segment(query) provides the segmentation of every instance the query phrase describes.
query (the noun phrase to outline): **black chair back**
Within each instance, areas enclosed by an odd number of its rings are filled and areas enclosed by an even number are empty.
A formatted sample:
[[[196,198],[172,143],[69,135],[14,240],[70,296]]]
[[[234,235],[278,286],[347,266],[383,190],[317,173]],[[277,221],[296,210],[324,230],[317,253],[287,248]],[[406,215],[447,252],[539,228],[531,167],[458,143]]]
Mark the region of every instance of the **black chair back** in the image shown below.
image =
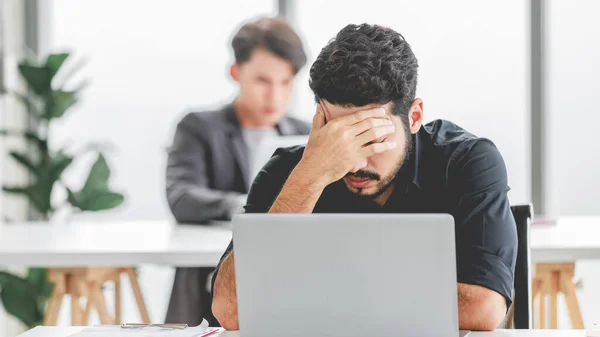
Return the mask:
[[[519,205],[511,206],[511,210],[516,223],[518,242],[518,247],[515,271],[514,284],[513,317],[513,327],[516,329],[532,329],[532,324],[531,271],[529,235],[530,231],[530,225],[533,218],[533,205]]]

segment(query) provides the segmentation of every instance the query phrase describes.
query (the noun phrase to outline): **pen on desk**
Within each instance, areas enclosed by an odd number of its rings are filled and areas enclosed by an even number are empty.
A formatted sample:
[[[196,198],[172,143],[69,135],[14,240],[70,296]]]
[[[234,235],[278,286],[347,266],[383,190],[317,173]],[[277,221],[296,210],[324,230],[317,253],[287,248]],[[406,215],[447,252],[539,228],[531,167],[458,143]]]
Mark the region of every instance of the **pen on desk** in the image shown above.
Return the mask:
[[[212,335],[220,331],[220,329],[216,328],[211,330],[210,330],[199,336],[200,337],[204,337]]]

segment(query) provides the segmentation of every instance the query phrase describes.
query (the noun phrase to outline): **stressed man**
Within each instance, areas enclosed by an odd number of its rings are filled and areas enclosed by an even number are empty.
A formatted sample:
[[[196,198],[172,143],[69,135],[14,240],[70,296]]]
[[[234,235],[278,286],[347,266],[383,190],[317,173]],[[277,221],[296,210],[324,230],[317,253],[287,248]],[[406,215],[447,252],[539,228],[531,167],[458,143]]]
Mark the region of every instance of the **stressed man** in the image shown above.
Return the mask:
[[[346,26],[322,50],[310,71],[310,85],[318,105],[307,146],[278,150],[254,182],[247,201],[246,212],[254,213],[449,213],[455,218],[459,320],[459,328],[470,330],[493,330],[501,324],[511,301],[517,245],[516,228],[509,206],[506,168],[500,153],[489,139],[479,138],[449,121],[439,120],[423,125],[423,101],[415,96],[417,83],[417,60],[409,45],[399,33],[385,27],[364,24]],[[213,281],[213,311],[223,326],[229,329],[238,329],[234,264],[235,259],[231,244],[223,257]]]

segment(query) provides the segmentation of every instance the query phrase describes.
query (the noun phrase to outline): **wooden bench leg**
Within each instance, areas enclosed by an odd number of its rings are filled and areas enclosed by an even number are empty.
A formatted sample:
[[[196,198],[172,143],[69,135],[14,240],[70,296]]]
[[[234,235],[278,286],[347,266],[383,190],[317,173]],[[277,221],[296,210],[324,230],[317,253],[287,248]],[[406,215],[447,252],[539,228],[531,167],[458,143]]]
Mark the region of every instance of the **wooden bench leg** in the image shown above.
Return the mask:
[[[119,325],[121,323],[121,275],[122,274],[118,273],[114,280],[115,298],[115,324]]]
[[[560,273],[557,271],[553,271],[550,275],[550,280],[549,278],[550,284],[550,329],[558,329],[558,295],[560,288]]]
[[[89,299],[92,303],[98,313],[101,324],[114,324],[114,320],[109,314],[106,305],[106,301],[102,291],[102,284],[94,282],[90,282],[90,292]]]
[[[80,300],[81,299],[78,280],[75,275],[68,275],[67,289],[67,293],[70,294],[71,300],[71,321],[73,326],[79,326],[83,325],[83,313],[81,309],[81,305]]]
[[[573,271],[565,272],[562,273],[562,288],[565,296],[566,304],[570,318],[573,329],[584,329],[584,325],[577,297],[576,292],[575,286],[573,282],[574,274],[574,265],[573,267]]]
[[[135,297],[140,314],[143,323],[150,324],[150,319],[148,313],[141,291],[134,268],[126,268],[125,270],[129,278]]]
[[[56,325],[64,295],[71,295],[71,324],[79,326],[88,324],[92,309],[97,310],[101,324],[121,324],[121,274],[125,273],[128,275],[140,314],[143,323],[149,324],[150,320],[134,268],[91,267],[89,268],[58,268],[49,270],[49,277],[55,284],[48,306],[44,322],[45,325]],[[111,317],[107,310],[106,299],[102,291],[102,285],[109,281],[113,281],[115,285],[115,318]],[[82,297],[87,297],[86,310],[82,310],[80,302]]]
[[[54,287],[51,295],[49,301],[44,321],[44,325],[49,326],[55,326],[57,323],[60,310],[62,303],[66,290],[66,284],[65,275],[61,273],[55,273],[53,274],[49,272],[49,279],[54,283]]]
[[[534,300],[539,288],[540,302],[539,300],[538,324],[535,326],[542,329],[546,328],[545,296],[547,293],[550,297],[550,328],[554,329],[558,329],[558,293],[564,294],[571,322],[573,329],[583,329],[584,327],[580,309],[576,294],[575,286],[573,282],[574,275],[575,263],[538,263],[536,266],[536,275],[532,285],[532,291]]]
[[[533,278],[532,283],[532,308],[533,312],[532,313],[532,317],[534,317],[533,322],[534,326],[532,327],[535,329],[540,329],[540,318],[535,316],[535,310],[536,300],[537,298],[542,296],[541,293],[542,282],[540,278],[536,276],[536,277]],[[539,311],[538,309],[538,313],[539,315]]]

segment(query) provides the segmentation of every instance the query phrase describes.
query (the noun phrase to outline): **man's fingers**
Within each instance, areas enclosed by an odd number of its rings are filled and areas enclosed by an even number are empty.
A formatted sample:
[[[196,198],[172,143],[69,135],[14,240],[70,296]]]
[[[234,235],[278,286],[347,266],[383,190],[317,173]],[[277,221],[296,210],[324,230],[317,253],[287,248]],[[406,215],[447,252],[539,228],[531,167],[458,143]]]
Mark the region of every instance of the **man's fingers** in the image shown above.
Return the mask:
[[[347,126],[356,124],[368,118],[380,118],[385,116],[386,111],[382,108],[373,108],[366,110],[362,110],[349,115],[343,117],[339,119],[340,123]]]
[[[387,142],[376,143],[370,144],[363,147],[362,146],[361,152],[363,156],[367,157],[394,149],[397,147],[397,142],[393,141],[385,141]]]
[[[385,125],[373,128],[372,128],[357,136],[356,140],[358,144],[363,145],[373,142],[380,138],[395,133],[395,125]]]
[[[393,126],[393,122],[387,118],[368,118],[364,120],[351,126],[350,127],[352,134],[358,136],[371,129],[372,129],[384,126]]]
[[[325,116],[320,104],[318,104],[316,113],[315,114],[313,118],[312,129],[316,131],[317,130],[321,129],[325,124]]]

